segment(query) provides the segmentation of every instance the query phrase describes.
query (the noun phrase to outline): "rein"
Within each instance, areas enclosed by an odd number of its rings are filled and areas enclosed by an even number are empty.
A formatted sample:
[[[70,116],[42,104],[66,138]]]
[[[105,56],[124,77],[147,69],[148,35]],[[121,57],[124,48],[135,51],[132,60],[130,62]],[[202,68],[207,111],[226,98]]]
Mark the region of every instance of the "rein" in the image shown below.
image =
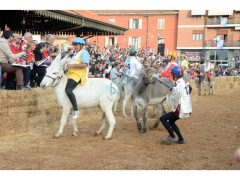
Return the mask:
[[[153,84],[157,81],[161,84],[165,86],[169,89],[173,88],[168,85],[164,83],[163,84],[163,80],[162,82],[158,77],[157,79],[153,80],[150,81],[149,79],[147,84]],[[147,77],[146,79],[148,79]]]
[[[157,79],[158,82],[165,86],[169,89],[171,89],[173,88],[164,83],[159,79]]]
[[[44,75],[47,77],[53,80],[53,82],[48,86],[51,87],[55,87],[60,81],[62,79],[63,75],[59,76],[58,76],[55,78],[52,77],[48,75]],[[57,82],[55,86],[53,86],[53,85],[56,80],[58,80],[58,83]]]

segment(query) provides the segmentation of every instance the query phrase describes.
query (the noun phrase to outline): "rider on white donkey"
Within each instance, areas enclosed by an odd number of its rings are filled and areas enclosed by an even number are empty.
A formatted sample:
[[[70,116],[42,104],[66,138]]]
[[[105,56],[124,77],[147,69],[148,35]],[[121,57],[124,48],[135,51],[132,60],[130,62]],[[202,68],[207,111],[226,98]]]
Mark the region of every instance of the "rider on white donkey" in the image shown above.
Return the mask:
[[[130,62],[126,62],[128,63],[129,73],[128,75],[131,77],[131,83],[134,84],[135,84],[138,79],[142,69],[142,64],[138,61],[136,57],[137,51],[136,52],[135,48],[131,48],[129,52],[129,56],[127,60],[126,61],[128,60]]]
[[[133,92],[134,86],[136,85],[140,75],[143,68],[143,65],[137,60],[136,56],[137,52],[135,49],[136,48],[131,48],[129,52],[129,55],[125,61],[125,65],[126,69],[125,72],[125,76],[123,76],[122,84],[124,88],[123,87],[124,91],[123,110],[123,113],[124,117],[127,117],[125,110],[126,109],[126,105],[131,96]],[[133,116],[133,109],[131,109],[132,114]]]
[[[68,79],[65,91],[73,107],[73,118],[76,119],[78,118],[79,114],[78,108],[75,95],[74,95],[73,91],[77,86],[79,84],[85,85],[87,79],[88,67],[90,59],[90,55],[87,50],[84,50],[85,41],[81,38],[77,37],[73,40],[72,44],[74,48],[74,52],[72,52],[72,56],[68,64],[67,65],[67,70],[68,68],[66,75]]]

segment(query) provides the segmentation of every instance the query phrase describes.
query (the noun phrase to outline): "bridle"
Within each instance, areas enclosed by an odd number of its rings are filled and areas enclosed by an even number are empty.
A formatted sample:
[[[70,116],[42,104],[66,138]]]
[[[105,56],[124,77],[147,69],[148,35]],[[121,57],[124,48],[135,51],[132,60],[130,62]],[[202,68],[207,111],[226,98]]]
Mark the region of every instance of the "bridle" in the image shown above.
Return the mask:
[[[47,77],[53,80],[53,82],[48,86],[51,87],[55,87],[60,81],[62,79],[63,75],[59,76],[58,76],[55,78],[52,77],[48,75],[44,75]],[[53,85],[56,80],[58,80],[58,83],[55,83],[57,84],[53,86]]]

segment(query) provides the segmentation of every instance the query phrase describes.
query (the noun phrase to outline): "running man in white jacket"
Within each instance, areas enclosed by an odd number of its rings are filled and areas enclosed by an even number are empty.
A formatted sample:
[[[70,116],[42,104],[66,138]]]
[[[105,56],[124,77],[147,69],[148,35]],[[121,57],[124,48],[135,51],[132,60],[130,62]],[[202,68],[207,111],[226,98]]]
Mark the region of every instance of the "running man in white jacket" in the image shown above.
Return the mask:
[[[171,111],[161,116],[160,119],[161,122],[168,132],[169,134],[170,135],[163,139],[162,143],[167,144],[177,143],[180,144],[185,144],[184,138],[183,138],[181,133],[178,127],[175,123],[178,119],[189,117],[189,116],[192,111],[192,107],[190,93],[191,87],[190,89],[189,83],[186,83],[181,76],[181,71],[179,66],[174,66],[171,70],[171,72],[173,76],[174,81],[176,82],[176,86],[172,88],[172,92],[169,98],[169,103]],[[177,137],[175,136],[174,132],[176,133]]]

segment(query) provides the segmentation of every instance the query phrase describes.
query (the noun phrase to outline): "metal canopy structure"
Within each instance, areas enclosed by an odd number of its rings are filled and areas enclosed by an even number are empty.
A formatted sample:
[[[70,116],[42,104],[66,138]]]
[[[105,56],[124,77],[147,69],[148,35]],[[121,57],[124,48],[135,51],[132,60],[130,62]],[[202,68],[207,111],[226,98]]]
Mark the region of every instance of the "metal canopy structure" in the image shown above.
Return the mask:
[[[84,11],[72,11],[50,10],[0,10],[0,27],[3,29],[6,25],[14,31],[22,32],[23,33],[27,31],[37,34],[46,34],[50,33],[55,34],[72,34],[84,36],[107,35],[123,35],[126,30],[126,28],[115,25],[103,20],[93,19],[98,18],[97,15],[90,16],[90,13],[84,13]]]

